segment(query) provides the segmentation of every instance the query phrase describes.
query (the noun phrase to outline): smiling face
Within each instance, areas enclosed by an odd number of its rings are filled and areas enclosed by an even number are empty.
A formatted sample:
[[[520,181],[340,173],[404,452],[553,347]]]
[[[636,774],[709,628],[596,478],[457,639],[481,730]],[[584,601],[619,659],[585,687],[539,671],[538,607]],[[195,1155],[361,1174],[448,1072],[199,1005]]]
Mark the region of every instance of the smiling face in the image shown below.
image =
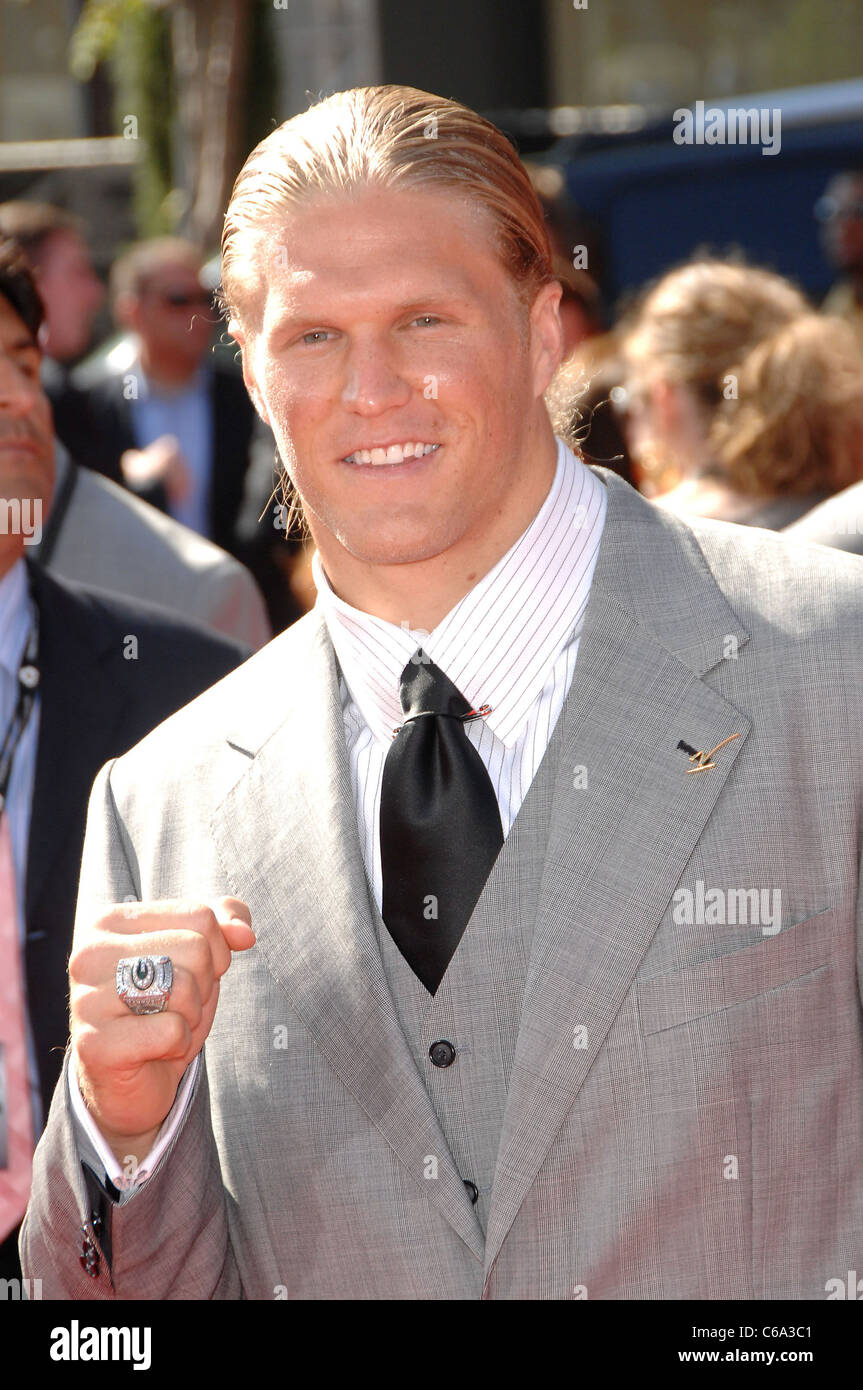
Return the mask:
[[[242,347],[245,381],[262,416],[270,423],[332,584],[350,601],[362,607],[376,567],[423,566],[410,580],[419,585],[445,569],[466,591],[512,544],[542,504],[554,474],[555,448],[542,395],[560,359],[559,284],[544,286],[528,311],[496,251],[489,217],[460,195],[417,187],[361,190],[311,198],[257,235],[245,276],[238,285],[242,322],[230,325]]]
[[[41,503],[43,517],[47,515],[53,491],[54,450],[53,429],[50,406],[40,383],[41,353],[30,331],[4,296],[0,294],[0,498],[5,505],[17,499]],[[7,509],[4,504],[0,524],[0,574],[5,573],[24,551],[24,537],[6,528]]]

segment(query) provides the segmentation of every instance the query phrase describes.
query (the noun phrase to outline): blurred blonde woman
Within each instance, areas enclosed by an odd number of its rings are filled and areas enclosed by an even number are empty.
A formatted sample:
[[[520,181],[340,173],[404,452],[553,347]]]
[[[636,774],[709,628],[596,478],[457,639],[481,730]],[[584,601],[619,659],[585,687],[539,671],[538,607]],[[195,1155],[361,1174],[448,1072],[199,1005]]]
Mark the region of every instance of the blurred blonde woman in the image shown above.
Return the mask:
[[[622,337],[625,384],[625,431],[645,492],[665,508],[775,529],[785,527],[829,495],[863,477],[863,362],[852,332],[845,324],[815,313],[799,291],[777,274],[738,264],[708,260],[689,264],[667,274],[645,297]]]

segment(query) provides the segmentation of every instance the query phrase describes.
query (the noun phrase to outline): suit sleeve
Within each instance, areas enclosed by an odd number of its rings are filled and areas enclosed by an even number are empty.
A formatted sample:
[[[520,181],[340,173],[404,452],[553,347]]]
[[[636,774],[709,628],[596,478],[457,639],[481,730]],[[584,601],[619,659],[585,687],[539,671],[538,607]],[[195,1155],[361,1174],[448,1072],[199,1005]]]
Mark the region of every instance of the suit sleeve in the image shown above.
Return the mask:
[[[127,1199],[155,1173],[163,1156],[172,1146],[191,1103],[201,1057],[195,1057],[182,1078],[172,1110],[166,1118],[152,1147],[135,1171],[133,1178],[127,1176],[85,1105],[78,1082],[76,1058],[73,1052],[69,1060],[68,1087],[71,1106],[77,1128],[82,1159],[89,1161],[102,1182],[111,1182],[120,1194],[120,1203]]]
[[[69,1052],[53,1097],[48,1122],[34,1155],[32,1191],[19,1242],[24,1274],[42,1280],[43,1296],[50,1299],[230,1299],[244,1296],[229,1236],[226,1199],[211,1121],[205,1061],[201,1056],[189,1104],[152,1177],[123,1200],[98,1165],[86,1162],[87,1149],[74,1117],[69,1088]],[[114,801],[110,780],[113,761],[99,772],[90,798],[74,937],[80,940],[92,919],[109,904],[139,897],[134,857]]]

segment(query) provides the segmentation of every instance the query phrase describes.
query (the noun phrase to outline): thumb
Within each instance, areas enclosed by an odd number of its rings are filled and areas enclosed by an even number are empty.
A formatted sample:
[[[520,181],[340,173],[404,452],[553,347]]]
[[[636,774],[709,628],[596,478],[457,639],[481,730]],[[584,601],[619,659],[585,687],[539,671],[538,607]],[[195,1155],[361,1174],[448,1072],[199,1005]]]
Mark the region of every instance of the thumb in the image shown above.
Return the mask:
[[[224,897],[213,908],[227,945],[233,951],[247,950],[256,943],[256,936],[251,927],[251,912],[246,903],[237,898]]]

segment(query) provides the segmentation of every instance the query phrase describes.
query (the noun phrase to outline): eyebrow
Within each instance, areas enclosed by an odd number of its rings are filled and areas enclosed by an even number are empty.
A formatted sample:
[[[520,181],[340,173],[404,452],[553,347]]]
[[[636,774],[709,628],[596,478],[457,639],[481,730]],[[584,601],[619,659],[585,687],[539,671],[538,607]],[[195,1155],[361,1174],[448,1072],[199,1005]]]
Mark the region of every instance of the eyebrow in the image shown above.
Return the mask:
[[[467,298],[457,293],[437,290],[426,295],[412,297],[410,301],[394,306],[390,311],[392,318],[399,318],[412,313],[465,309],[471,303]],[[318,327],[330,317],[338,316],[338,309],[334,315],[331,308],[325,308],[315,316],[308,312],[300,313],[288,313],[274,323],[272,331],[280,333],[299,330],[307,326]]]

